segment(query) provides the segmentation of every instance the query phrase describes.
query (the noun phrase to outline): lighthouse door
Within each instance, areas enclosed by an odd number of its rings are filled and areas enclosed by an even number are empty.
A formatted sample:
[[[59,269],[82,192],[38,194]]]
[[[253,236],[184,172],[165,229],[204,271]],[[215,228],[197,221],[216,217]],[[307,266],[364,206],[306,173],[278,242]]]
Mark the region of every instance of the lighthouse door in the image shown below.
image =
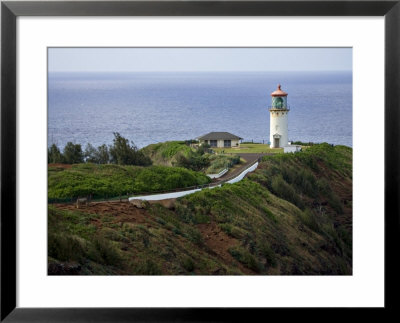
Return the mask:
[[[274,138],[274,147],[277,148],[279,147],[279,138]]]

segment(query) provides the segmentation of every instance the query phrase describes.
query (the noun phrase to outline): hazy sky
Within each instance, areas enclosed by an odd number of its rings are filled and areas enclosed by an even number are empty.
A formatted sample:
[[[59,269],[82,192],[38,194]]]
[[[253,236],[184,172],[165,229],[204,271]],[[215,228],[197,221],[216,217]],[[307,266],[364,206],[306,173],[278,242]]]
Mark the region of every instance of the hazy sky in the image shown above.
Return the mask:
[[[352,70],[352,48],[346,48],[50,48],[48,58],[49,71],[111,72],[134,71],[269,71],[335,71]]]

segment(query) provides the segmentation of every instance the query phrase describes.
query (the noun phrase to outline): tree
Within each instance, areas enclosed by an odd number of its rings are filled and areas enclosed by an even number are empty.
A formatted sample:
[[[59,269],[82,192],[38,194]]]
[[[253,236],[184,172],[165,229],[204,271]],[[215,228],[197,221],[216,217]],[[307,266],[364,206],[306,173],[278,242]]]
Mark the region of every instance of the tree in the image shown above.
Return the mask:
[[[84,157],[86,162],[93,163],[98,163],[96,154],[97,152],[96,148],[89,143],[88,143],[85,148]]]
[[[129,143],[129,140],[123,137],[118,133],[114,133],[113,145],[109,147],[109,153],[111,158],[111,162],[116,164],[125,165],[136,165],[147,166],[152,164],[151,159],[143,154],[143,152],[139,151],[133,142]]]
[[[64,158],[64,162],[68,164],[82,163],[84,162],[84,158],[81,146],[80,144],[73,144],[72,142],[68,142],[64,148],[63,152]]]
[[[108,164],[109,162],[110,157],[109,156],[108,147],[104,144],[98,147],[97,149],[89,143],[88,143],[85,149],[85,154],[84,152],[85,160],[86,162],[98,164]]]
[[[108,164],[110,160],[109,150],[108,149],[107,145],[104,144],[100,146],[97,149],[96,155],[98,163],[101,164]]]
[[[199,153],[191,152],[187,157],[181,154],[177,157],[177,160],[175,166],[180,167],[182,167],[196,171],[199,171],[206,168],[210,165],[210,161],[208,157],[200,154]]]
[[[204,143],[205,144],[200,145],[198,149],[197,148],[197,153],[201,155],[204,155],[205,153],[209,153],[211,149],[209,148],[212,147],[208,144]]]
[[[51,144],[53,145],[49,148],[48,149],[48,163],[63,163],[63,156],[58,147],[54,144]]]

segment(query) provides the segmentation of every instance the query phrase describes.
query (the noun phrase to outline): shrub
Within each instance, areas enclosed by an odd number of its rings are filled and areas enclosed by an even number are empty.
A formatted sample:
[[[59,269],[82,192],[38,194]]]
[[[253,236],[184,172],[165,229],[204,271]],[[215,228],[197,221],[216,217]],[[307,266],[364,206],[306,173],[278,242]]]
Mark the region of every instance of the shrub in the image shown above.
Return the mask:
[[[311,210],[307,208],[306,210],[300,213],[300,218],[301,222],[312,230],[316,232],[321,232],[321,229],[319,224],[315,215]]]
[[[64,148],[63,153],[63,157],[64,163],[70,164],[83,163],[84,159],[82,149],[80,144],[73,144],[72,142],[68,142]]]
[[[256,272],[260,272],[261,268],[260,264],[258,262],[254,256],[248,251],[245,248],[241,247],[233,247],[229,249],[230,254],[234,257],[234,258],[247,267]]]
[[[336,194],[332,192],[332,193],[329,198],[329,205],[334,209],[337,214],[343,214],[343,206],[339,198]]]
[[[93,260],[97,261],[100,260],[100,262],[109,265],[115,266],[119,265],[122,261],[122,257],[120,253],[115,244],[108,240],[104,237],[99,235],[94,238],[93,242],[94,252],[96,255]],[[97,256],[97,254],[100,258],[99,260]]]
[[[208,157],[210,161],[210,164],[206,171],[207,174],[217,173],[223,170],[224,169],[229,168],[236,164],[240,163],[240,156],[234,155],[233,156],[227,155],[222,155],[218,154],[220,155],[211,155]]]
[[[56,172],[49,168],[48,183],[48,199],[59,199],[90,195],[94,198],[103,197],[117,197],[121,195],[154,192],[205,184],[211,181],[206,175],[182,168],[159,166],[142,167],[132,166],[106,165],[84,164],[76,164],[71,168]]]
[[[176,161],[175,166],[180,167],[182,167],[196,171],[198,171],[202,170],[210,165],[210,161],[209,160],[206,156],[197,154],[192,152],[187,156],[185,156],[181,154],[177,157]]]
[[[261,255],[266,259],[267,263],[268,266],[275,267],[277,266],[277,260],[276,256],[274,252],[268,243],[264,242],[262,244],[261,242],[260,251]]]
[[[70,260],[80,261],[84,256],[86,252],[85,244],[84,240],[76,236],[68,234],[61,232],[59,233],[49,232],[48,237],[48,255],[53,258],[63,261],[72,261]]]
[[[160,267],[157,263],[150,259],[146,259],[142,260],[133,268],[134,274],[139,275],[162,275],[162,271]]]
[[[53,143],[49,149],[48,147],[48,163],[62,163],[64,162],[64,158],[58,147],[54,144]]]
[[[111,162],[116,164],[123,165],[136,165],[147,166],[153,164],[150,158],[144,155],[143,151],[139,151],[132,141],[130,144],[128,140],[120,135],[118,132],[114,133],[113,145],[109,149],[109,153],[111,157]]]
[[[281,175],[278,175],[272,178],[271,187],[274,193],[280,197],[285,199],[302,209],[304,208],[304,204],[295,191],[292,186],[288,185],[284,180]]]
[[[317,185],[319,193],[325,196],[330,196],[332,192],[332,190],[328,181],[323,177],[321,177],[321,178],[317,180]]]
[[[246,231],[238,227],[228,223],[220,223],[219,226],[225,233],[232,237],[237,239],[241,239],[246,235]]]
[[[193,261],[190,257],[189,258],[188,256],[184,258],[182,262],[182,266],[185,270],[189,272],[193,272],[195,268],[195,265]]]
[[[108,164],[110,160],[109,151],[108,152],[108,147],[104,144],[98,147],[97,149],[94,147],[89,143],[88,143],[85,149],[85,161],[89,163],[102,164]]]
[[[302,168],[301,170],[296,173],[294,181],[298,189],[299,190],[303,193],[311,197],[316,197],[318,193],[318,190],[317,181],[315,177],[309,170]]]
[[[187,226],[185,230],[185,234],[184,234],[186,238],[195,244],[200,245],[204,244],[203,243],[203,237],[199,230],[192,226]]]

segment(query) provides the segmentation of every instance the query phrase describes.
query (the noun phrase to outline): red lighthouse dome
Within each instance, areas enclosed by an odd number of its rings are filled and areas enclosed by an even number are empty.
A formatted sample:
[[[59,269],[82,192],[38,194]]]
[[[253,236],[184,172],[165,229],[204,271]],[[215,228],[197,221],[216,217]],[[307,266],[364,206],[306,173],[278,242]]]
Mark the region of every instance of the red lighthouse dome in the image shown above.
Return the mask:
[[[281,86],[279,83],[278,86],[277,90],[276,90],[273,92],[271,94],[272,97],[283,97],[288,95],[289,94],[281,90]]]

